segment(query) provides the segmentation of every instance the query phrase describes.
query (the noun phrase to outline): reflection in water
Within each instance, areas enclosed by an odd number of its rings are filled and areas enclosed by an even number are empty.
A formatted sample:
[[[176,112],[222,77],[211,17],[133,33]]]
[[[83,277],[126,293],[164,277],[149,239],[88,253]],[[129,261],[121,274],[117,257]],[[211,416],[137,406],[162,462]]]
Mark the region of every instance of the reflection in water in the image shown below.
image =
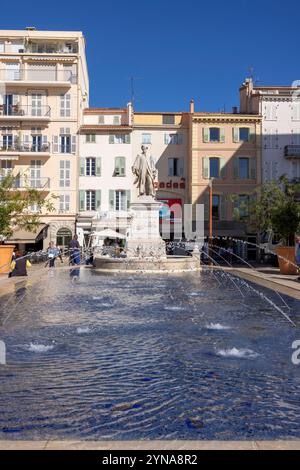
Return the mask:
[[[9,301],[12,312],[4,327],[0,326],[0,338],[4,337],[7,348],[7,365],[0,368],[0,439],[174,439],[251,439],[300,438],[299,369],[291,363],[291,344],[299,335],[299,302],[287,298],[297,329],[293,328],[279,312],[263,299],[241,285],[245,297],[236,294],[233,284],[215,270],[214,277],[206,272],[181,276],[138,275],[134,276],[104,276],[86,269],[73,268],[69,271],[60,271],[25,290],[19,289],[15,296],[0,298],[0,309]],[[76,283],[76,289],[70,288],[70,279]],[[272,292],[266,291],[267,295],[274,300]]]

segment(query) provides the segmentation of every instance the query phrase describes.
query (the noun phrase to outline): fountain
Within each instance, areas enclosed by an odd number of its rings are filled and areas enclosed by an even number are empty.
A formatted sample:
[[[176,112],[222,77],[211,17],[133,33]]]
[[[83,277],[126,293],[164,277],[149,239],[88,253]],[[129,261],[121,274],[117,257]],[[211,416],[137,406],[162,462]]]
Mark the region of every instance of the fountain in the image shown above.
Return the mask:
[[[117,258],[105,257],[100,254],[94,255],[94,266],[96,270],[104,272],[135,272],[139,271],[148,272],[161,272],[163,273],[192,271],[200,269],[200,257],[198,245],[196,246],[192,256],[166,256],[165,241],[161,238],[159,230],[159,222],[160,202],[155,199],[155,188],[154,181],[157,175],[157,171],[153,161],[147,154],[147,146],[141,146],[142,153],[137,156],[133,166],[132,171],[136,178],[135,184],[137,184],[138,192],[138,197],[131,205],[131,223],[129,235],[127,241],[126,258]]]

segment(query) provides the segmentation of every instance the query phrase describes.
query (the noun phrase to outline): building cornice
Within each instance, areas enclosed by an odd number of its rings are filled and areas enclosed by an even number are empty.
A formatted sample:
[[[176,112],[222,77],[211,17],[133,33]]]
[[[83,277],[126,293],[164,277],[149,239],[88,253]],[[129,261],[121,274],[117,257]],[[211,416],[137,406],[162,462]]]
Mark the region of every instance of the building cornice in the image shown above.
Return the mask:
[[[197,115],[193,114],[192,117],[192,123],[205,123],[209,122],[228,123],[243,123],[247,122],[252,123],[260,123],[262,119],[262,115],[252,115],[230,114],[232,115],[226,114],[227,115],[221,114],[213,114]]]
[[[132,132],[133,128],[129,126],[125,125],[124,126],[120,125],[121,126],[105,125],[95,125],[91,124],[93,125],[82,125],[79,130],[79,134],[82,134],[90,132],[102,132],[111,131],[124,132],[124,131],[128,132]]]

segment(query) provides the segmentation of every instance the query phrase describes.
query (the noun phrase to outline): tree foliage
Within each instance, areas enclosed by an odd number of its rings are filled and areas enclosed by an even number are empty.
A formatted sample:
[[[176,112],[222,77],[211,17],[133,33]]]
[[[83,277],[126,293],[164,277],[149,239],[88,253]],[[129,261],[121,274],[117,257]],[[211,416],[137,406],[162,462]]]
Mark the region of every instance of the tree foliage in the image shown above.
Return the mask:
[[[40,217],[42,213],[48,213],[54,211],[53,195],[49,198],[45,199],[45,194],[41,191],[37,189],[31,188],[26,179],[26,177],[23,190],[18,189],[18,180],[15,176],[8,174],[10,175],[0,175],[0,237],[3,239],[12,235],[14,228],[23,228],[28,231],[34,232],[40,223]],[[30,211],[30,206],[37,205],[38,210],[34,213]]]

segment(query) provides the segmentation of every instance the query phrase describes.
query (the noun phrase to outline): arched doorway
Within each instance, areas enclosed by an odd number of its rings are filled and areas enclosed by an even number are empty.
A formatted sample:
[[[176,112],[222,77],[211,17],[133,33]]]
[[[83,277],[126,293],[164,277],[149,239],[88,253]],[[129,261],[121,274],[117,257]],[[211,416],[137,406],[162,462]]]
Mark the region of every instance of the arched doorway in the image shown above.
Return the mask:
[[[70,242],[72,239],[72,233],[70,229],[64,227],[64,228],[59,229],[56,236],[56,245],[60,248],[65,249],[69,247]]]

